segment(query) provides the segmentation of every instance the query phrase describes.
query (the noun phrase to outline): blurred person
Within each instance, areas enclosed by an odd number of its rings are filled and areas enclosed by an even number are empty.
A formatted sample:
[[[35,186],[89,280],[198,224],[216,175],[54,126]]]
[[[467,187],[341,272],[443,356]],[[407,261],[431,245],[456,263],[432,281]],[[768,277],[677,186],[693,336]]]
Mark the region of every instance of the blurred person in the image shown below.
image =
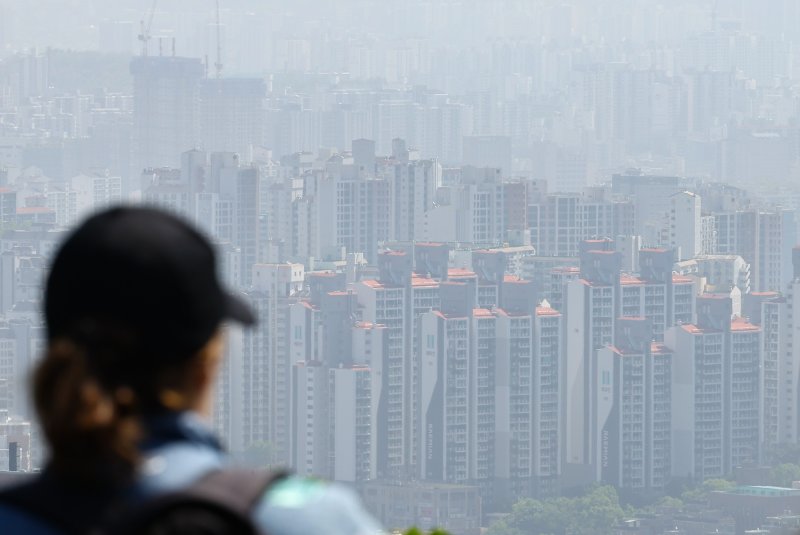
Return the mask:
[[[252,325],[256,320],[245,302],[223,290],[217,273],[215,254],[208,240],[183,220],[153,208],[117,207],[90,217],[66,239],[56,256],[47,279],[44,309],[49,345],[34,374],[33,399],[50,456],[44,472],[0,494],[0,531],[5,534],[112,533],[126,530],[115,523],[137,521],[136,516],[159,509],[159,497],[173,496],[172,502],[183,503],[200,492],[216,506],[240,508],[256,532],[276,535],[325,533],[347,535],[364,535],[381,531],[351,491],[335,484],[276,473],[268,477],[239,474],[229,469],[221,445],[206,423],[212,404],[211,391],[220,370],[224,346],[223,321]],[[184,530],[174,528],[157,533],[227,533],[232,531]],[[237,505],[248,498],[239,494],[254,494],[253,507]],[[190,516],[196,524],[199,517],[196,510]]]

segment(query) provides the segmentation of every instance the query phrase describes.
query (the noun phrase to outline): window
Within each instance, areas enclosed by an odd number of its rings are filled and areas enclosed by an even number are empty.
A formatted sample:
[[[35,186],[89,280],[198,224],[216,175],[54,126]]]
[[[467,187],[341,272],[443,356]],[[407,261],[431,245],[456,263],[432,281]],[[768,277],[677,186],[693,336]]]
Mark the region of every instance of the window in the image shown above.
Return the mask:
[[[601,385],[604,386],[609,386],[611,383],[611,376],[610,371],[602,371],[601,380]]]

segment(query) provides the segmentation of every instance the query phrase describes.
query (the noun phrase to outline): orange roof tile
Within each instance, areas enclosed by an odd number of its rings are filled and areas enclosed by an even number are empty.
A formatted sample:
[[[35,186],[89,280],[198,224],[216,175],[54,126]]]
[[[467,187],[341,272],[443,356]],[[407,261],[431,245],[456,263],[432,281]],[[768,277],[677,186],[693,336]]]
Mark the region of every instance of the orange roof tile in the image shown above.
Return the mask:
[[[692,324],[684,324],[679,327],[685,331],[691,334],[702,334],[708,332],[713,332],[709,330],[701,328],[699,326]]]
[[[731,323],[731,331],[741,332],[750,331],[759,331],[760,327],[752,324],[744,318],[735,318]]]
[[[411,283],[412,287],[435,287],[439,285],[439,284],[436,280],[426,277],[412,276]]]
[[[663,343],[653,342],[651,344],[651,354],[668,354],[673,352]]]

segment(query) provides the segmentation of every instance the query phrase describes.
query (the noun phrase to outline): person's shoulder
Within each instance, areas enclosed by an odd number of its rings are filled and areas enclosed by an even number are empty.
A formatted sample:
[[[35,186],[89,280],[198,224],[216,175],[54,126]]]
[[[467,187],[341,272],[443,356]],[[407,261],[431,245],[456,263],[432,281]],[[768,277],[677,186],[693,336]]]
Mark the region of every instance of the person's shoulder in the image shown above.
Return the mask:
[[[166,492],[174,491],[187,487],[211,471],[222,469],[226,463],[220,452],[204,445],[190,442],[173,442],[150,451],[143,457],[138,478],[135,486],[137,494],[145,497]]]
[[[273,535],[306,535],[310,533],[327,533],[331,535],[371,535],[383,532],[380,525],[363,507],[360,499],[352,489],[343,485],[319,480],[292,476],[275,483],[266,494],[254,512],[254,520],[264,531]]]
[[[59,532],[27,513],[10,506],[0,504],[0,526],[2,526],[2,533],[5,535],[59,535]]]

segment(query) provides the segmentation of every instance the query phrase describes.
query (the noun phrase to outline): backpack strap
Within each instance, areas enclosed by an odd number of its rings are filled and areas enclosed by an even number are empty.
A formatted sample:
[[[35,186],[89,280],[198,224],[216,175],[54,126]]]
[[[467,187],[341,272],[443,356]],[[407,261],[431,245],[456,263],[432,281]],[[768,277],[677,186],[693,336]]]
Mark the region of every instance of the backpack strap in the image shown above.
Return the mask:
[[[123,533],[126,525],[171,506],[194,502],[208,504],[216,509],[247,520],[273,484],[288,477],[289,473],[285,471],[257,471],[231,468],[211,471],[189,486],[145,499],[141,505],[108,504],[107,521],[103,523],[101,511],[97,510],[99,525],[89,529],[89,533]],[[8,506],[30,515],[59,533],[79,535],[87,532],[82,522],[78,523],[64,502],[65,497],[50,485],[44,483],[40,477],[0,492],[0,504]]]
[[[222,506],[242,516],[249,516],[268,491],[275,483],[288,477],[289,473],[285,471],[257,471],[233,468],[212,471],[187,488],[179,492],[183,496],[208,501]]]
[[[258,471],[230,468],[211,471],[189,486],[159,494],[138,503],[120,503],[106,511],[105,518],[90,535],[140,535],[144,533],[180,533],[179,525],[189,533],[199,525],[204,527],[203,533],[217,533],[216,529],[226,526],[226,534],[233,528],[235,533],[256,535],[263,533],[252,517],[254,510],[272,485],[288,476],[286,471]]]

